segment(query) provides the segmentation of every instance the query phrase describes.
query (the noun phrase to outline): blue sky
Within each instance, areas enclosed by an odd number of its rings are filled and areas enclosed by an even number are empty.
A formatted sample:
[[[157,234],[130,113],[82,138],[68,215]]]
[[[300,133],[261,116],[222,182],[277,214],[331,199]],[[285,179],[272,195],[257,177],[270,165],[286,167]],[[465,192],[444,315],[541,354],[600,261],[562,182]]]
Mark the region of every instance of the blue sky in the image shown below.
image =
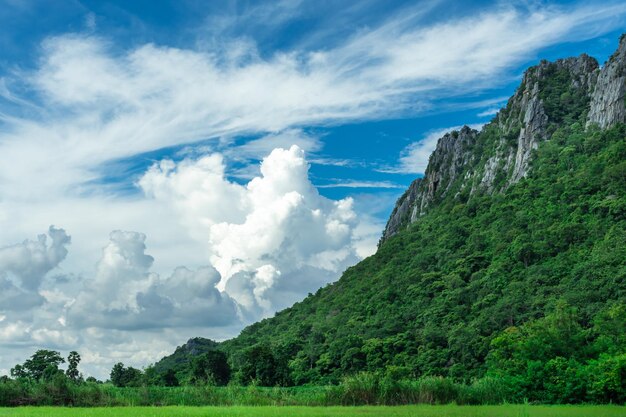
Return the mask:
[[[522,13],[552,9],[565,13],[586,4],[578,2],[520,2],[510,7],[508,2],[458,2],[434,1],[416,2],[396,1],[332,2],[284,1],[280,2],[196,1],[71,1],[55,3],[5,0],[0,16],[0,74],[10,79],[13,72],[36,69],[41,59],[42,44],[48,38],[70,34],[99,38],[106,42],[111,54],[122,54],[146,44],[200,51],[213,51],[234,40],[250,41],[261,59],[270,59],[278,53],[325,50],[332,49],[349,38],[380,26],[408,11],[420,14],[408,29],[464,19],[500,9],[516,9]],[[580,35],[574,31],[537,45],[512,58],[508,67],[477,87],[464,92],[465,85],[455,86],[459,91],[430,92],[394,111],[383,111],[352,120],[326,120],[320,123],[295,123],[320,139],[319,157],[353,161],[348,165],[313,164],[311,174],[315,184],[325,186],[319,192],[331,198],[342,198],[357,192],[371,192],[376,184],[383,186],[374,192],[396,197],[416,177],[415,172],[401,173],[380,172],[395,165],[404,147],[434,131],[454,126],[486,123],[513,92],[524,69],[542,59],[552,60],[587,52],[603,63],[612,52],[624,26],[624,15],[618,14],[598,20],[603,25]],[[104,167],[115,167],[114,172],[103,171],[99,182],[118,182],[120,192],[135,192],[134,179],[155,157],[177,157],[180,146],[153,150],[127,158],[123,164],[109,164]],[[236,137],[239,142],[263,135],[246,132]],[[370,186],[364,187],[329,187],[343,182]],[[11,113],[23,110],[10,103],[3,103]],[[383,218],[391,208],[387,203],[378,214]],[[130,172],[117,172],[128,164]],[[193,138],[191,143],[203,142],[204,138]]]
[[[430,153],[443,132],[467,124],[479,129],[506,103],[529,65],[586,52],[602,64],[615,49],[619,37],[626,29],[626,6],[621,2],[304,1],[42,1],[0,0],[0,231],[0,375],[34,347],[81,350],[86,371],[102,377],[119,358],[138,367],[149,363],[190,337],[232,338],[245,324],[270,315],[339,277],[344,269],[372,253],[394,203],[409,183],[423,173]]]

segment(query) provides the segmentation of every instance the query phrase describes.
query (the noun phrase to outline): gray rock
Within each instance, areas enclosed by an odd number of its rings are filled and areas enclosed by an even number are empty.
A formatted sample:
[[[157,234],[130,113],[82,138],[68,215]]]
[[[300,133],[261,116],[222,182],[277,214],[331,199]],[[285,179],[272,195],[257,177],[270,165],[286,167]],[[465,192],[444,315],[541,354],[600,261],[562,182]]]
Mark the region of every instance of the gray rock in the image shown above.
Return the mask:
[[[587,125],[596,123],[601,128],[607,128],[617,123],[626,122],[626,35],[622,35],[618,49],[609,59],[600,72],[591,99],[591,103],[588,118]]]
[[[520,86],[509,100],[505,109],[501,110],[485,129],[494,129],[500,137],[493,143],[476,143],[481,140],[477,131],[465,126],[460,131],[447,133],[438,142],[436,148],[431,156],[423,178],[415,180],[397,203],[388,221],[380,242],[384,241],[417,220],[452,191],[458,199],[465,193],[471,197],[477,194],[502,192],[525,177],[528,173],[533,152],[541,142],[549,138],[550,120],[541,97],[541,84],[556,73],[566,73],[571,81],[571,87],[586,97],[597,94],[598,62],[585,54],[578,57],[557,60],[553,64],[545,60],[527,70]],[[606,81],[610,88],[616,88],[613,81]],[[611,75],[618,70],[612,69]],[[617,110],[612,110],[613,114],[617,114]]]
[[[464,167],[469,164],[474,155],[470,150],[475,140],[478,131],[472,129],[465,125],[461,130],[448,133],[438,140],[436,148],[430,157],[424,178],[413,181],[409,188],[398,201],[388,221],[382,237],[381,242],[396,234],[400,230],[416,220],[420,216],[424,214],[429,206],[435,201],[447,195],[450,191],[452,186],[462,172]]]

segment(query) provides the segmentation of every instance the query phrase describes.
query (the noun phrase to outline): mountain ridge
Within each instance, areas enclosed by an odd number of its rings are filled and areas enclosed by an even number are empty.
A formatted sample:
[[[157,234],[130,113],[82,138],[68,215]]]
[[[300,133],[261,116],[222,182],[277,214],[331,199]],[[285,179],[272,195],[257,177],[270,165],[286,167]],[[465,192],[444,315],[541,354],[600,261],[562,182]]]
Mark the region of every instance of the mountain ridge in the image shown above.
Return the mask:
[[[590,103],[585,125],[597,124],[601,129],[626,121],[626,35],[621,35],[617,50],[601,69],[595,59],[585,54],[575,57],[561,59],[551,62],[544,60],[526,71],[519,86],[506,105],[485,128],[497,125],[501,133],[494,154],[484,161],[470,161],[467,156],[476,139],[477,132],[471,130],[466,126],[458,132],[446,133],[438,142],[423,176],[412,183],[406,192],[397,202],[383,232],[380,244],[424,215],[430,205],[445,197],[461,170],[474,162],[473,170],[464,172],[465,177],[460,189],[470,187],[470,194],[502,192],[526,176],[532,152],[543,141],[547,139],[551,124],[562,122],[556,108],[545,108],[546,78],[555,74],[569,79],[570,87],[562,101],[571,101],[567,105]],[[441,181],[445,186],[443,192]]]

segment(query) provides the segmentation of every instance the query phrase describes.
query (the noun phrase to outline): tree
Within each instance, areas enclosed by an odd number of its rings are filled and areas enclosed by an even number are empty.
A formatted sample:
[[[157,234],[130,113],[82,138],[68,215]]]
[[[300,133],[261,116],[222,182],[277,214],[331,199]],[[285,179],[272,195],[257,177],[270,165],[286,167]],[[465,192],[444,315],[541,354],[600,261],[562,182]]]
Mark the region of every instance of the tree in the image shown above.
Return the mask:
[[[129,387],[137,387],[143,385],[143,375],[142,371],[136,368],[132,367],[126,367],[124,374],[124,386]]]
[[[112,383],[116,386],[121,387],[125,387],[138,386],[142,385],[142,371],[132,367],[125,368],[123,363],[120,362],[115,364],[112,369],[110,375],[110,379]]]
[[[193,358],[191,364],[190,370],[192,382],[205,384],[208,383],[212,383],[218,385],[226,385],[230,378],[230,368],[228,364],[227,357],[225,353],[221,351],[213,350]]]
[[[123,386],[124,374],[124,364],[120,362],[114,365],[111,371],[110,376],[110,380],[112,384],[119,387]]]
[[[170,368],[164,373],[162,377],[162,381],[164,385],[170,387],[179,386],[179,382],[178,379],[174,370]]]
[[[17,378],[27,377],[37,381],[44,379],[50,379],[59,372],[59,364],[66,362],[61,356],[59,352],[48,350],[39,350],[23,363],[23,365],[16,365],[11,371],[11,375]]]
[[[24,378],[28,376],[27,372],[22,365],[18,364],[15,367],[10,370],[10,373],[12,377],[17,378]]]
[[[269,345],[265,344],[258,344],[246,349],[243,353],[243,359],[241,369],[240,368],[242,382],[247,383],[254,381],[258,382],[261,386],[272,386],[276,385],[278,381],[276,369],[277,369],[277,363],[275,358]]]
[[[78,370],[78,365],[81,359],[80,355],[75,351],[70,351],[68,358],[68,367],[66,371],[66,376],[74,382],[78,382],[80,378],[80,374]]]

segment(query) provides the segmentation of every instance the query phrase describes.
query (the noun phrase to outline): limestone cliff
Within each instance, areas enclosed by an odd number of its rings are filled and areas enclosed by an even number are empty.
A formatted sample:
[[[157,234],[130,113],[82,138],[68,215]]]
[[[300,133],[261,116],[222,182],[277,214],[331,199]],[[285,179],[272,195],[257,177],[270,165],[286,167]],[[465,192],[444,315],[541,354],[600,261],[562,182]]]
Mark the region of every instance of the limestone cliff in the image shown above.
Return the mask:
[[[381,243],[415,221],[443,199],[451,197],[465,201],[475,195],[502,192],[525,177],[530,169],[533,152],[541,142],[547,140],[558,127],[575,123],[585,125],[598,124],[602,129],[626,120],[626,36],[622,36],[618,49],[601,70],[595,59],[585,54],[553,62],[543,61],[525,72],[521,84],[504,108],[479,132],[466,127],[444,135],[438,142],[423,177],[415,180],[398,201],[388,221],[381,239]]]
[[[616,123],[626,121],[626,35],[622,35],[618,49],[610,58],[600,72],[591,98],[591,102],[588,120],[588,124],[596,123],[602,128],[606,128],[611,126]]]

